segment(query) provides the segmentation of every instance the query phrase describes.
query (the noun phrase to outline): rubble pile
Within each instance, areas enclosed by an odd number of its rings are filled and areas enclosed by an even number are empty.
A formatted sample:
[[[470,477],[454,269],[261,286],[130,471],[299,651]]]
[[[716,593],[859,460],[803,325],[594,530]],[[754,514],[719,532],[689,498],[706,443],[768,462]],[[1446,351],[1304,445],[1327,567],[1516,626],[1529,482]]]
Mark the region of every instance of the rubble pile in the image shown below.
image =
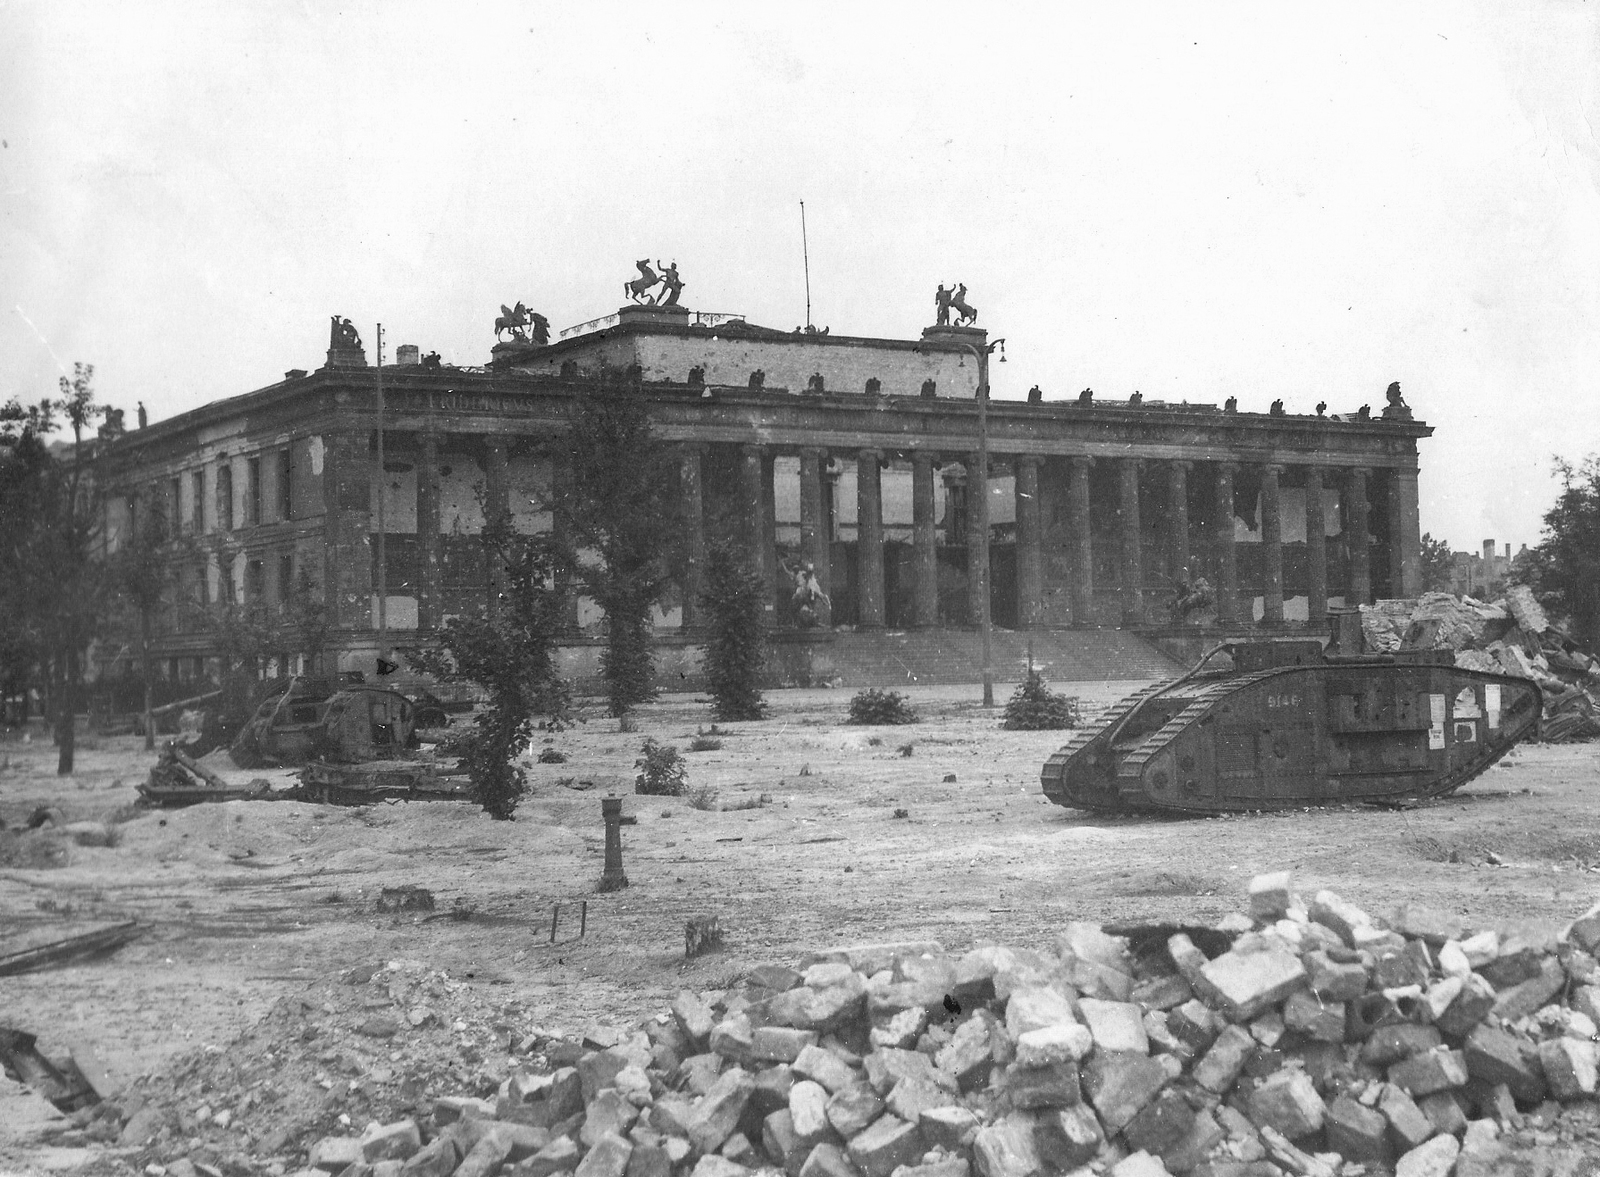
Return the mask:
[[[1573,1159],[1600,1153],[1595,1099],[1600,1011],[1600,903],[1556,938],[1469,931],[1453,918],[1403,911],[1384,924],[1326,890],[1302,901],[1285,872],[1252,881],[1249,911],[1210,929],[1136,928],[1119,937],[1091,924],[1070,923],[1049,950],[983,946],[957,956],[932,943],[852,947],[817,953],[796,967],[761,965],[724,991],[686,992],[636,1030],[571,1038],[533,1035],[498,1088],[462,1087],[411,1101],[411,1114],[325,1136],[310,1145],[306,1174],[385,1177],[740,1177],[757,1170],[797,1177],[1040,1177],[1049,1174],[1354,1177],[1362,1173],[1472,1177],[1509,1171],[1532,1150]]]
[[[1360,608],[1364,647],[1368,652],[1391,653],[1401,650],[1449,649],[1455,651],[1455,664],[1461,668],[1531,679],[1539,685],[1545,698],[1540,738],[1545,742],[1570,742],[1600,738],[1600,663],[1552,624],[1528,587],[1520,585],[1509,588],[1504,598],[1491,604],[1442,592],[1429,592],[1416,599],[1384,600]]]

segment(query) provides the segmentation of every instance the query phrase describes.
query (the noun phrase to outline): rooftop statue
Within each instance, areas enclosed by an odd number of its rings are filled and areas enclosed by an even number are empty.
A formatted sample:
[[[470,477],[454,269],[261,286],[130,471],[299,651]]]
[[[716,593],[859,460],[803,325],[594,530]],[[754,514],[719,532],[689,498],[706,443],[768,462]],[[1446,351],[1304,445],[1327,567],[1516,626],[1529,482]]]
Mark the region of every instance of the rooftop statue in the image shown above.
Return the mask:
[[[1386,391],[1387,404],[1381,415],[1387,419],[1410,420],[1413,416],[1401,394],[1400,382],[1396,381],[1391,383]]]
[[[511,342],[530,343],[546,346],[549,342],[549,323],[545,316],[527,309],[520,300],[513,309],[502,304],[502,314],[495,321],[497,341],[503,332],[511,331]]]
[[[658,259],[654,269],[648,259],[638,259],[635,264],[641,276],[624,284],[625,293],[630,300],[641,305],[678,306],[681,291],[686,284],[680,279],[675,261],[669,265],[663,265]],[[648,293],[658,285],[662,288],[652,297]]]
[[[956,326],[967,326],[974,323],[978,314],[977,309],[969,305],[966,301],[967,288],[964,284],[960,284],[950,299],[950,305],[958,314]]]
[[[954,293],[953,288],[947,289],[945,285],[940,284],[937,289],[935,297],[936,309],[936,326],[949,326],[951,306]]]
[[[360,350],[363,344],[357,330],[349,319],[334,315],[331,319],[330,339],[329,350]]]
[[[671,265],[662,266],[658,259],[657,266],[661,268],[660,281],[663,287],[663,291],[657,298],[657,305],[674,306],[679,305],[679,297],[682,289],[685,284],[679,277],[675,260]]]

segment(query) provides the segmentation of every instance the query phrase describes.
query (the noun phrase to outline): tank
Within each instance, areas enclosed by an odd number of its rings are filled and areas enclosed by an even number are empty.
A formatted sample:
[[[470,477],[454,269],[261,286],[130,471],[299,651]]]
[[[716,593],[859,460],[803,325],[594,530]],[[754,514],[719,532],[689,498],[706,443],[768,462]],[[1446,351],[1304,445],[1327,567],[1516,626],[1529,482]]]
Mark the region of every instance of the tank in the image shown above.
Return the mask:
[[[1538,727],[1542,703],[1539,688],[1530,680],[1457,668],[1452,650],[1345,655],[1315,639],[1224,642],[1206,654],[1189,673],[1127,696],[1048,759],[1042,771],[1043,792],[1057,805],[1097,811],[1207,814],[1371,802],[1401,802],[1442,796],[1472,780]],[[1221,652],[1231,655],[1232,669],[1207,669]]]
[[[415,707],[409,698],[395,691],[354,682],[346,683],[331,679],[297,676],[271,688],[229,750],[234,763],[243,768],[301,764],[313,759],[351,762],[395,757],[413,744]]]

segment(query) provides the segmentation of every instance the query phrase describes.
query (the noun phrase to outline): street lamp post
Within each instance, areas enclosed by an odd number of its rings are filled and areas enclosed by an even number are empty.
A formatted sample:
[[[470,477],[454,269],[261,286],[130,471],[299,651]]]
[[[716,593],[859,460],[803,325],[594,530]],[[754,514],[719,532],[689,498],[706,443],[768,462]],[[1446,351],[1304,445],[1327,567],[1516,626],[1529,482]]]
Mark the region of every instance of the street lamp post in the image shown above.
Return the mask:
[[[990,579],[987,404],[989,396],[989,355],[998,347],[1001,355],[1001,362],[1005,362],[1003,337],[981,346],[964,343],[958,345],[975,356],[978,366],[978,462],[973,487],[969,487],[969,509],[976,510],[977,560],[979,618],[982,653],[983,707],[994,707],[990,588]]]

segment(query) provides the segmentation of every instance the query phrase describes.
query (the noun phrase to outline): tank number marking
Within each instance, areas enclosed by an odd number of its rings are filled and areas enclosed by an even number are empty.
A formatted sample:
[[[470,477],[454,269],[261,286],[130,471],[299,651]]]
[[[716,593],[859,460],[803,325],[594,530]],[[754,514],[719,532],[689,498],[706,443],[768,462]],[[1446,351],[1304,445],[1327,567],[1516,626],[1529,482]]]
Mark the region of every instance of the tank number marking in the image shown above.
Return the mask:
[[[1269,708],[1296,708],[1302,705],[1303,697],[1297,694],[1285,694],[1281,695],[1268,695],[1267,704]]]

